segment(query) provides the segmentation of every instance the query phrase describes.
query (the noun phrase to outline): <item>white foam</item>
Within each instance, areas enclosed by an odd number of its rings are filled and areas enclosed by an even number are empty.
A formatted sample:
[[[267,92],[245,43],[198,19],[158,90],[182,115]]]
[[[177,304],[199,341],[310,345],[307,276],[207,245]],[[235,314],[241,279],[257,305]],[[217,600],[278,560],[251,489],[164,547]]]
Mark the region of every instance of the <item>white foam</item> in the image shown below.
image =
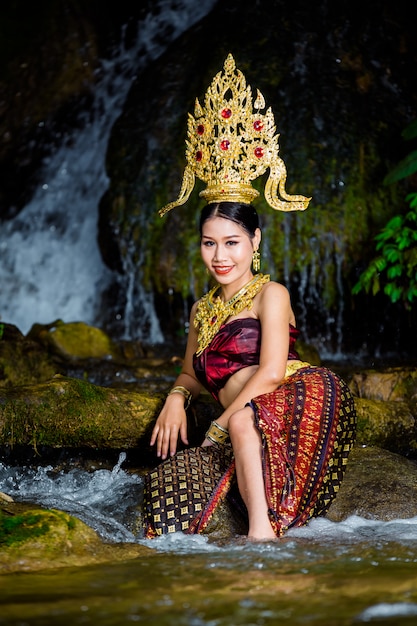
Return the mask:
[[[364,610],[356,619],[358,621],[362,621],[367,622],[379,618],[401,617],[412,616],[417,616],[417,603],[400,602],[398,603],[380,603],[372,606]]]

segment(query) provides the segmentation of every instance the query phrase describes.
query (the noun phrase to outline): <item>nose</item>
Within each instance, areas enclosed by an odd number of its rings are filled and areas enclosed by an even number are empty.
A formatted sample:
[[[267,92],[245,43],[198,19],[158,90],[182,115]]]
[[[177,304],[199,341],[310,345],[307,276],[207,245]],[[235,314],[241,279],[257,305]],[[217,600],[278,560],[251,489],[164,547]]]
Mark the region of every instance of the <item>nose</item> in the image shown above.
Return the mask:
[[[215,262],[224,261],[227,257],[226,251],[224,246],[218,245],[217,247],[216,245],[215,253],[213,259]]]

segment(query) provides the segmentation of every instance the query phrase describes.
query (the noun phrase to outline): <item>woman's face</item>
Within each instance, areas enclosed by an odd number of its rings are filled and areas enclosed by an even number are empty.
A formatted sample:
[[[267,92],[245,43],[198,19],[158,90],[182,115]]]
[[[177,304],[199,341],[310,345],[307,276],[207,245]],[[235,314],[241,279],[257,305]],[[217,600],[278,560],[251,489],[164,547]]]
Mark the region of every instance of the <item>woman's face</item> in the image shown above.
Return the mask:
[[[233,221],[220,217],[212,217],[205,221],[202,229],[201,248],[202,259],[212,276],[222,285],[231,285],[236,283],[237,290],[252,278],[251,266],[253,253],[259,246],[261,235],[259,228],[255,233],[255,237],[251,239],[245,230]]]

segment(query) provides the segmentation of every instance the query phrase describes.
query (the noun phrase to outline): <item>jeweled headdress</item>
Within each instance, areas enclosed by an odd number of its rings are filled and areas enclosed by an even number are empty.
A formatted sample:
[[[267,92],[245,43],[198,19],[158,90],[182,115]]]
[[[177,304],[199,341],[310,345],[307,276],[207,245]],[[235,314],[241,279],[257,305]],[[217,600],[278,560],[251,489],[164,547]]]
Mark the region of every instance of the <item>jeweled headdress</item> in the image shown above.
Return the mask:
[[[224,64],[224,73],[220,72],[216,75],[206,93],[203,107],[196,98],[194,115],[188,114],[188,139],[186,143],[186,153],[187,165],[184,172],[180,193],[176,201],[169,203],[159,211],[161,217],[175,207],[184,204],[188,199],[195,185],[195,176],[208,185],[199,195],[209,203],[224,201],[233,201],[251,203],[259,194],[250,182],[259,177],[269,168],[269,175],[264,192],[268,204],[274,209],[284,211],[305,210],[311,199],[300,195],[288,195],[285,190],[285,183],[287,174],[285,164],[279,156],[278,137],[271,107],[261,114],[265,107],[264,96],[257,89],[257,96],[254,103],[251,89],[241,71],[236,68],[234,58],[229,54]]]

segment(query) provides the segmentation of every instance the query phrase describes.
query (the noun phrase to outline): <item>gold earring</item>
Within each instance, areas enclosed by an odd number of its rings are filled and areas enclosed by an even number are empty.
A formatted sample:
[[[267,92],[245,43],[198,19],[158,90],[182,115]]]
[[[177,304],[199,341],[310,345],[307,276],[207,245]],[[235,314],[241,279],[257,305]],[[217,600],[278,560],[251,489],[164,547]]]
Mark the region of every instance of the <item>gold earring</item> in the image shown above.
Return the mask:
[[[260,253],[256,249],[253,253],[252,260],[253,268],[254,272],[259,272],[260,268]]]

